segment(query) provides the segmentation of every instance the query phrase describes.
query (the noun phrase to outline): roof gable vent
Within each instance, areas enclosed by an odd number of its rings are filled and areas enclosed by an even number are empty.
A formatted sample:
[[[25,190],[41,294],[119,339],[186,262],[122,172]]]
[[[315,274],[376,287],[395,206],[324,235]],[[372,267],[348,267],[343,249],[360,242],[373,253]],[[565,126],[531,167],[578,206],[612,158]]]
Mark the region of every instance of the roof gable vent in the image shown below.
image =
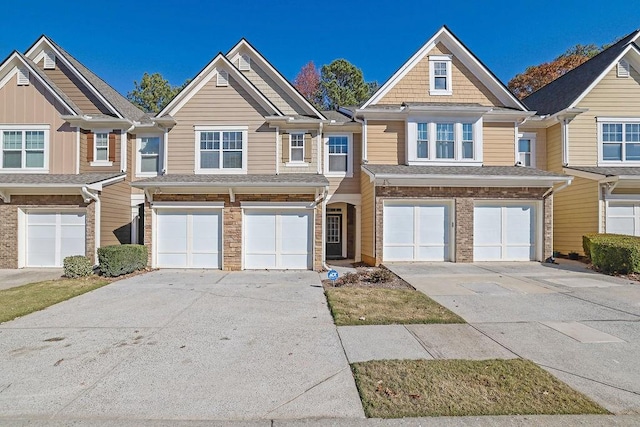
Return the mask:
[[[249,55],[247,54],[241,54],[239,57],[239,69],[242,71],[249,71],[251,68],[251,59]]]
[[[44,69],[46,70],[55,69],[56,61],[55,53],[53,51],[49,50],[45,50],[44,53]]]
[[[29,76],[29,72],[27,68],[25,67],[20,67],[18,68],[17,77],[17,84],[20,85],[29,85],[30,81]]]
[[[219,87],[224,86],[228,86],[228,72],[224,70],[218,70],[217,77],[217,86]]]
[[[625,77],[625,78],[630,76],[630,71],[629,64],[626,60],[622,59],[618,62],[617,67],[617,77]]]

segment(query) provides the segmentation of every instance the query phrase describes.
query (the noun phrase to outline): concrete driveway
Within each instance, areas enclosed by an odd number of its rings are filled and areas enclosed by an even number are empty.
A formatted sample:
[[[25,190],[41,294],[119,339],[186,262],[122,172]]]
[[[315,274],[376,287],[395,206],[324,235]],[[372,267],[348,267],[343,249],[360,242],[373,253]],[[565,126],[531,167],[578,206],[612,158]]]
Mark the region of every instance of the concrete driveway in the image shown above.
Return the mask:
[[[31,283],[55,279],[60,278],[63,274],[63,269],[59,268],[26,268],[22,269],[0,269],[0,290],[6,289]]]
[[[21,418],[59,420],[83,419],[132,420],[259,420],[328,417],[364,417],[359,397],[316,273],[312,272],[257,272],[179,271],[163,270],[120,281],[100,289],[0,326],[0,424]]]
[[[477,330],[518,356],[532,360],[559,378],[592,398],[614,413],[640,413],[640,372],[638,365],[640,350],[640,283],[599,274],[574,263],[566,263],[559,266],[535,263],[487,263],[465,264],[443,263],[398,263],[386,265],[393,271],[415,287],[464,318]]]

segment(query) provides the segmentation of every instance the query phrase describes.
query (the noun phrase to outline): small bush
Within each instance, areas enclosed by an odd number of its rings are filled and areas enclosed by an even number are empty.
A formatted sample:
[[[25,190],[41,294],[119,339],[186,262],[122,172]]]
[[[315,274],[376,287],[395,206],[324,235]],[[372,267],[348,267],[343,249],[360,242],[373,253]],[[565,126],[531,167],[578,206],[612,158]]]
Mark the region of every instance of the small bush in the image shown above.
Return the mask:
[[[148,254],[146,246],[142,245],[115,245],[98,248],[99,268],[102,274],[106,276],[115,277],[125,274],[144,269],[147,265]]]
[[[63,263],[64,272],[64,276],[68,278],[76,278],[89,276],[93,274],[93,263],[89,258],[85,256],[78,255],[76,256],[69,256],[64,258]]]
[[[358,284],[360,281],[360,275],[357,273],[348,272],[343,275],[340,279],[342,283],[343,284]]]
[[[372,283],[383,283],[393,281],[395,278],[394,274],[390,271],[384,268],[378,268],[371,272],[368,279]]]
[[[601,236],[604,236],[604,234],[592,233],[588,233],[590,234],[583,235],[582,242],[583,250],[587,258],[591,259],[591,242],[592,240]]]
[[[634,272],[640,272],[640,238],[632,236],[611,234],[593,234],[583,236],[583,246],[586,252],[591,259],[594,266],[603,272],[608,273],[620,273],[624,274]]]

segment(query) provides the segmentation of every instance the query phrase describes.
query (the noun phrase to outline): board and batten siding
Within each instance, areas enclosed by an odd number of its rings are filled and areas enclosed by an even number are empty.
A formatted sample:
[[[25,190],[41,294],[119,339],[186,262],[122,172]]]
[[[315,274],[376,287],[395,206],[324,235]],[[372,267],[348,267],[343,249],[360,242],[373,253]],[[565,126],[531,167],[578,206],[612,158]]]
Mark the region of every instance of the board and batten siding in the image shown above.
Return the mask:
[[[177,124],[169,133],[168,146],[168,174],[192,174],[195,170],[195,133],[194,126],[208,125],[213,126],[248,126],[247,156],[248,173],[255,174],[270,174],[275,173],[276,140],[275,129],[270,129],[265,121],[264,117],[270,114],[237,82],[229,75],[229,86],[217,87],[215,77],[202,87],[174,116]]]
[[[630,66],[630,77],[622,78],[617,77],[617,70],[615,66],[579,103],[576,107],[589,110],[579,115],[569,124],[569,164],[575,166],[596,166],[598,157],[598,138],[596,117],[637,117],[640,121],[640,73]]]
[[[399,105],[404,102],[471,103],[477,103],[488,106],[504,106],[494,95],[455,55],[452,59],[452,95],[440,96],[430,96],[429,91],[430,82],[429,69],[429,55],[452,54],[442,43],[438,43],[428,54],[405,75],[377,104],[384,105]]]
[[[406,126],[404,121],[376,121],[370,120],[367,124],[367,155],[369,164],[387,164],[391,165],[406,164]]]
[[[363,262],[370,264],[375,264],[375,185],[371,182],[369,176],[363,172],[360,174],[361,192],[361,254]]]
[[[100,195],[101,205],[100,220],[100,246],[127,244],[131,242],[131,223],[132,219],[131,208],[131,192],[129,182],[123,181],[105,187]]]
[[[515,163],[515,123],[489,123],[485,122],[483,125],[483,164],[489,166],[513,166]]]
[[[327,177],[330,183],[329,190],[329,195],[336,194],[360,194],[360,176],[362,173],[361,169],[362,149],[362,135],[359,133],[353,133],[353,154],[352,159],[353,163],[352,167],[353,173],[353,177]]]
[[[61,119],[61,115],[71,114],[66,109],[32,74],[29,85],[17,86],[17,76],[8,81],[0,90],[0,124],[26,124],[50,125],[49,136],[49,173],[56,174],[72,174],[76,172],[77,156],[77,130]]]
[[[553,206],[554,222],[554,250],[567,254],[574,251],[582,254],[582,236],[587,233],[598,233],[599,211],[599,187],[597,181],[582,178],[574,177],[573,182],[566,188],[559,192],[554,194]]]

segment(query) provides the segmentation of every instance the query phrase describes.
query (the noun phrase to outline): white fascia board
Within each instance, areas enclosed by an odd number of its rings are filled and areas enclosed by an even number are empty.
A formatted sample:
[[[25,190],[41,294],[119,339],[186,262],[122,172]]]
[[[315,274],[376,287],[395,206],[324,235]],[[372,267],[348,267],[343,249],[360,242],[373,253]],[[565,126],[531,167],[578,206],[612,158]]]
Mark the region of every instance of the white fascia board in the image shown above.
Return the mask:
[[[79,115],[67,116],[61,116],[61,118],[73,126],[79,126],[85,129],[93,128],[94,129],[102,127],[103,128],[113,128],[117,129],[124,128],[129,128],[133,123],[131,120],[122,118],[106,118],[102,117],[98,118],[93,118],[89,115]]]
[[[315,206],[313,200],[308,202],[240,202],[241,208],[246,209],[298,209],[313,209]]]
[[[318,110],[303,96],[292,86],[290,82],[283,77],[269,62],[266,58],[255,49],[247,40],[243,38],[227,53],[226,57],[231,58],[244,48],[250,51],[252,64],[257,59],[264,70],[265,67],[273,79],[279,82],[281,86],[297,99],[321,120],[326,120],[326,117]]]
[[[599,181],[606,177],[605,175],[574,169],[569,166],[570,167],[564,167],[563,170],[564,173],[573,175],[582,178]]]
[[[572,177],[530,177],[496,176],[458,175],[413,175],[412,176],[387,174],[385,175],[375,174],[376,185],[424,186],[465,187],[489,187],[493,186],[506,187],[550,187],[556,184],[570,182]]]
[[[151,202],[151,207],[154,209],[220,209],[224,208],[224,202],[173,202],[169,201],[157,202],[153,201],[155,202]]]

